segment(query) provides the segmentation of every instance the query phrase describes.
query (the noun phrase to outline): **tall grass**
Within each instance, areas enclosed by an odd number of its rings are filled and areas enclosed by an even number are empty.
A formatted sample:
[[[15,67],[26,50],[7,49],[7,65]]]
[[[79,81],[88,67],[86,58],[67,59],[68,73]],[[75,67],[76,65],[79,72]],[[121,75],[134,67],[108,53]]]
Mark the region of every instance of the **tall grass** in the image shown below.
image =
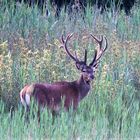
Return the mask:
[[[68,15],[63,12],[58,21],[54,18],[54,14],[52,11],[49,17],[45,17],[38,11],[37,7],[32,8],[22,3],[15,11],[13,5],[9,6],[2,1],[0,4],[0,100],[0,138],[7,139],[139,139],[140,123],[140,114],[139,110],[140,106],[140,55],[139,56],[140,48],[140,10],[137,6],[132,9],[132,15],[127,18],[122,10],[119,14],[111,11],[102,14],[95,8],[88,7],[86,10],[86,15],[84,19],[78,16],[74,20],[70,20]],[[96,77],[92,84],[92,88],[89,95],[81,102],[76,113],[62,111],[58,117],[53,121],[52,117],[46,110],[42,112],[40,125],[37,122],[37,118],[31,115],[29,123],[25,123],[23,112],[19,98],[19,92],[25,85],[35,82],[46,82],[50,83],[59,80],[65,80],[72,81],[79,77],[80,73],[76,69],[74,64],[60,47],[61,43],[60,39],[62,34],[66,35],[74,31],[74,38],[71,39],[72,49],[73,53],[76,49],[79,58],[82,58],[84,48],[88,48],[88,63],[92,60],[93,55],[96,44],[93,45],[93,42],[88,33],[92,33],[98,36],[102,34],[107,36],[108,42],[108,49],[101,62],[96,73]]]

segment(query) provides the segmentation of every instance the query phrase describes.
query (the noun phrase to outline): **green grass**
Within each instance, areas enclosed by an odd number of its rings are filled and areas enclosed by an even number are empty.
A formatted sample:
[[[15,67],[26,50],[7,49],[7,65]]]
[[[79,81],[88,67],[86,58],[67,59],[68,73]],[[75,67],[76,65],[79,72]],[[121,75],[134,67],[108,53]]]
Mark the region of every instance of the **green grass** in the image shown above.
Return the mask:
[[[59,20],[55,20],[53,11],[47,18],[39,13],[37,7],[31,8],[23,4],[14,11],[13,6],[7,7],[9,5],[0,3],[0,101],[0,139],[72,139],[131,139],[140,139],[140,94],[140,57],[139,53],[140,41],[140,10],[137,6],[132,9],[132,14],[130,17],[126,17],[122,10],[118,15],[113,14],[109,11],[101,15],[100,13],[93,8],[87,7],[85,21],[82,18],[77,16],[75,20],[70,21],[68,15],[63,12]],[[73,61],[69,59],[64,52],[64,50],[59,48],[61,44],[60,40],[62,34],[66,35],[74,31],[75,35],[71,42],[74,44],[72,50],[78,52],[78,56],[82,58],[84,52],[84,48],[88,48],[88,63],[92,60],[94,50],[96,45],[92,42],[91,38],[82,39],[83,36],[88,37],[89,33],[93,33],[95,35],[106,35],[109,44],[107,52],[104,55],[96,73],[96,77],[92,84],[92,88],[89,95],[80,103],[76,113],[62,111],[58,117],[56,117],[53,124],[52,116],[46,110],[42,112],[40,125],[35,117],[30,116],[30,122],[26,124],[23,116],[23,112],[19,97],[20,90],[27,84],[35,82],[46,82],[50,83],[54,81],[62,80],[66,80],[70,81],[74,80],[80,76],[79,72],[76,68]]]

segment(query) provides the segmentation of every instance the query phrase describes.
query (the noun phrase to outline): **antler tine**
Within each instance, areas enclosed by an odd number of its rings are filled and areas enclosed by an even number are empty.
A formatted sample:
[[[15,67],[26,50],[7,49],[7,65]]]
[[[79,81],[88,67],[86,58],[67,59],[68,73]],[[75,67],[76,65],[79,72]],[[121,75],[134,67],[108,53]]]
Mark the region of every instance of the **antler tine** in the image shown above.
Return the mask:
[[[62,34],[61,40],[64,45],[65,40],[64,42],[64,36]]]
[[[105,41],[106,44],[104,49],[103,50],[104,53],[106,49],[107,49],[108,45],[107,39],[108,38],[104,37]]]
[[[100,50],[98,51],[100,51],[96,60],[96,62],[100,59],[102,55],[105,51],[106,50],[108,45],[106,37],[104,37],[105,41],[105,47],[104,48],[100,48]]]
[[[84,61],[86,65],[87,62],[87,50],[85,48],[85,52]]]
[[[90,34],[97,42],[99,45],[99,49],[98,53],[96,49],[95,51],[96,55],[94,56],[93,61],[90,63],[90,67],[91,66],[95,67],[99,62],[99,60],[107,48],[107,46],[108,46],[106,37],[103,37],[103,35],[101,40],[100,40],[96,38],[96,37],[91,34]],[[104,38],[105,40],[105,46],[106,47],[102,48],[102,45]],[[96,57],[95,58],[95,56],[96,56]]]
[[[73,36],[73,33],[69,35],[65,38],[67,39],[65,41],[64,38],[63,34],[61,39],[65,49],[67,53],[74,61],[79,62],[78,58],[76,57],[78,56],[75,57],[70,53],[67,47],[67,43],[69,39]]]
[[[90,34],[95,40],[99,45],[99,46],[101,50],[103,39],[103,35],[101,39],[102,40],[100,40],[91,34]]]
[[[78,61],[78,57],[76,51],[75,52],[75,56]]]
[[[73,35],[73,33],[69,35],[66,37],[66,40],[64,40],[64,36],[63,34],[61,38],[62,42],[63,43],[67,43],[67,42]]]
[[[94,62],[95,63],[97,55],[97,50],[95,50],[95,52],[92,62],[88,65],[93,66]]]

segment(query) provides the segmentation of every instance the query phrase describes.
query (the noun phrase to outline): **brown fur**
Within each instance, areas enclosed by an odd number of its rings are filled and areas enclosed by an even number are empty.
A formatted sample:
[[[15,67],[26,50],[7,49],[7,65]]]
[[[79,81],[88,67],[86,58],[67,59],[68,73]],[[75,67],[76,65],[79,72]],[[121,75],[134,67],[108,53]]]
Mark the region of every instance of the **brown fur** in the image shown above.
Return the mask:
[[[44,107],[46,106],[53,111],[58,111],[62,105],[62,100],[64,100],[64,107],[68,110],[71,105],[73,105],[73,108],[76,109],[80,100],[84,98],[87,94],[90,88],[90,85],[86,85],[86,83],[83,78],[83,76],[81,76],[80,80],[75,81],[71,82],[62,81],[62,83],[60,82],[58,82],[51,84],[44,83],[42,84],[35,83],[37,84],[28,85],[23,88],[21,94],[20,92],[20,96],[25,100],[26,103],[25,95],[27,94],[31,97],[34,97],[35,101],[40,105]]]

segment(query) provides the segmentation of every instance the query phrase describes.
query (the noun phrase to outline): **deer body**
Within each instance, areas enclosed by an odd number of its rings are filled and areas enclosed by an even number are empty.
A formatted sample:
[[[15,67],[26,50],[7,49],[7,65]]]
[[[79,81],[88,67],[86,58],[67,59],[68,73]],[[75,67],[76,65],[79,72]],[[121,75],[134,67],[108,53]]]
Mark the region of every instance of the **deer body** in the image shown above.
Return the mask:
[[[67,42],[71,37],[73,35],[69,35],[64,42],[63,36],[62,35],[62,40],[63,46],[65,49],[67,53],[75,62],[77,69],[81,71],[81,75],[79,79],[72,82],[63,81],[59,81],[51,84],[45,83],[37,83],[25,86],[21,91],[20,94],[21,103],[24,105],[28,112],[29,108],[31,99],[33,98],[38,105],[38,116],[40,113],[40,107],[46,108],[44,107],[46,107],[55,113],[59,112],[59,111],[62,106],[62,102],[63,104],[65,109],[68,110],[72,105],[73,109],[76,109],[79,103],[83,98],[87,96],[87,95],[90,90],[91,86],[90,84],[91,82],[94,78],[95,71],[99,62],[100,57],[101,57],[103,52],[106,50],[107,46],[107,41],[105,37],[106,44],[105,49],[102,48],[103,36],[101,41],[98,40],[98,39],[91,35],[98,43],[100,48],[98,49],[99,51],[98,55],[96,49],[95,54],[92,61],[88,66],[87,63],[87,50],[85,50],[85,52],[84,61],[80,61],[77,57],[77,54],[75,58],[69,51],[67,47]]]
[[[62,81],[63,82],[58,82],[51,84],[44,83],[40,84],[38,83],[25,86],[21,92],[20,91],[20,96],[22,104],[26,107],[27,107],[30,105],[30,101],[32,97],[34,98],[37,103],[43,107],[47,107],[53,111],[59,111],[59,110],[62,105],[62,100],[64,100],[64,107],[67,111],[73,104],[73,108],[76,109],[78,105],[78,104],[88,93],[90,89],[90,84],[85,81],[83,77],[83,75],[81,75],[80,79],[72,82]]]

